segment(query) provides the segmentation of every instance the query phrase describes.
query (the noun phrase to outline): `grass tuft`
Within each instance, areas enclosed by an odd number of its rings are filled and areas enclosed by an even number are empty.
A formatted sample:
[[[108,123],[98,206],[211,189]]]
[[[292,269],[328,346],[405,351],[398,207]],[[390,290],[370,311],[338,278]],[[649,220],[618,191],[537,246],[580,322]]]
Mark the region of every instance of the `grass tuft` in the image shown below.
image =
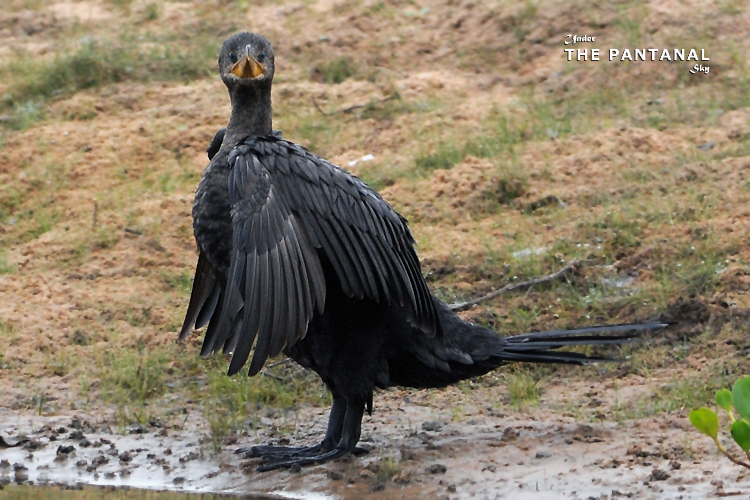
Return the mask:
[[[1,108],[12,113],[5,118],[6,125],[13,129],[24,129],[46,116],[47,111],[44,102],[50,99],[75,93],[82,90],[125,81],[171,80],[186,81],[210,74],[212,69],[213,46],[200,43],[200,39],[184,45],[166,45],[155,39],[152,43],[142,43],[137,40],[124,37],[117,43],[90,38],[84,39],[69,50],[61,50],[50,58],[37,57],[31,58],[26,57],[13,59],[0,68],[0,75],[8,82]]]
[[[352,57],[342,56],[318,64],[313,67],[311,74],[311,80],[331,84],[336,84],[341,83],[355,75],[358,71],[358,66]]]

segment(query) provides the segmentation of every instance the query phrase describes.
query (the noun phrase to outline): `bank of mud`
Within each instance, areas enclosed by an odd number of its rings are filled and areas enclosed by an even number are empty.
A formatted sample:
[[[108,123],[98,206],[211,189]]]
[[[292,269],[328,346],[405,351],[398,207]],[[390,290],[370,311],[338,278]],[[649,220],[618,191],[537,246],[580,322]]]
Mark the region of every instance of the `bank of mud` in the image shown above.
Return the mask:
[[[386,395],[372,417],[366,418],[363,427],[363,445],[371,449],[370,454],[294,471],[256,472],[257,460],[246,460],[232,452],[239,442],[215,453],[200,414],[189,414],[181,425],[170,428],[146,425],[113,432],[102,415],[83,414],[43,417],[20,413],[6,416],[0,427],[0,434],[9,445],[20,435],[30,440],[21,446],[0,450],[0,480],[6,484],[108,485],[122,487],[240,495],[270,495],[281,498],[406,498],[587,498],[694,499],[750,492],[750,481],[737,467],[711,451],[712,443],[689,430],[685,416],[669,415],[624,422],[582,422],[538,408],[521,413],[470,408],[459,421],[451,416],[451,409],[405,402]],[[327,410],[304,408],[299,410],[297,431],[271,441],[307,444],[320,440],[325,430]],[[267,442],[273,428],[284,423],[279,419],[265,419],[248,442]]]

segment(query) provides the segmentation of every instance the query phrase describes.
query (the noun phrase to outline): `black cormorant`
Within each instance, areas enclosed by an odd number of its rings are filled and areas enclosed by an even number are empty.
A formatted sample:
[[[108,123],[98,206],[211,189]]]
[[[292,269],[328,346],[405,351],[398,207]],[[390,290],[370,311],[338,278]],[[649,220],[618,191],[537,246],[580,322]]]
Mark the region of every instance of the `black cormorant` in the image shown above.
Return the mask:
[[[567,345],[619,343],[638,335],[632,331],[655,328],[660,324],[622,325],[528,334],[504,338],[485,328],[464,321],[430,293],[420,269],[413,238],[406,221],[379,194],[355,176],[272,132],[271,86],[274,73],[274,53],[269,41],[257,34],[239,32],[224,42],[218,60],[221,76],[231,96],[232,112],[227,128],[217,134],[208,150],[210,158],[197,190],[193,209],[194,231],[199,253],[192,293],[181,336],[208,324],[202,350],[203,356],[221,349],[232,354],[228,374],[239,372],[253,352],[248,375],[258,374],[267,359],[283,352],[303,366],[316,371],[334,396],[327,431],[321,444],[303,448],[257,446],[241,451],[268,459],[262,470],[320,462],[357,451],[364,411],[372,412],[373,389],[400,386],[423,388],[440,387],[483,374],[509,362],[523,361],[579,364],[600,359],[556,349]]]

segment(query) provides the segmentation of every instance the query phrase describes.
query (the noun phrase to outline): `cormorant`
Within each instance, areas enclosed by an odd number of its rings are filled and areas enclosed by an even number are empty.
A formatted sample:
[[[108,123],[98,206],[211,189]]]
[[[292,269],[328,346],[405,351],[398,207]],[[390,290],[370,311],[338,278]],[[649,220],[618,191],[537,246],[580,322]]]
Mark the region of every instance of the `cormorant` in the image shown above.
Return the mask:
[[[327,431],[321,444],[303,448],[257,446],[239,451],[268,460],[261,470],[310,464],[362,451],[357,445],[364,411],[372,412],[373,389],[400,386],[420,388],[441,387],[488,372],[506,363],[521,361],[580,364],[602,359],[556,350],[562,346],[622,343],[638,335],[633,331],[658,328],[660,324],[619,325],[527,334],[504,338],[483,327],[464,321],[428,291],[407,222],[374,190],[353,175],[276,134],[272,130],[271,89],[274,72],[274,51],[263,36],[247,32],[233,35],[223,45],[218,60],[221,76],[230,93],[232,113],[225,131],[217,133],[208,151],[211,159],[198,186],[193,207],[194,229],[199,255],[192,292],[180,338],[208,324],[201,354],[207,355],[220,349],[232,353],[229,375],[239,372],[253,352],[248,375],[258,374],[267,359],[283,352],[301,365],[317,372],[332,394],[333,400]]]

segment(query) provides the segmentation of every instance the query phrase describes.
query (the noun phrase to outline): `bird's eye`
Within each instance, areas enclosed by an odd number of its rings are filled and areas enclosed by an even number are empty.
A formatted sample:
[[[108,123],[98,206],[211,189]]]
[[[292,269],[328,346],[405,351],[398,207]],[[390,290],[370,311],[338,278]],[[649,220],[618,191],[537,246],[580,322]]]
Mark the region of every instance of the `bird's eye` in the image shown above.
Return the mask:
[[[237,57],[234,52],[230,52],[229,57],[231,63],[233,64],[237,62]]]
[[[260,52],[257,57],[257,61],[261,63],[262,63],[265,61],[266,55],[264,52]]]

